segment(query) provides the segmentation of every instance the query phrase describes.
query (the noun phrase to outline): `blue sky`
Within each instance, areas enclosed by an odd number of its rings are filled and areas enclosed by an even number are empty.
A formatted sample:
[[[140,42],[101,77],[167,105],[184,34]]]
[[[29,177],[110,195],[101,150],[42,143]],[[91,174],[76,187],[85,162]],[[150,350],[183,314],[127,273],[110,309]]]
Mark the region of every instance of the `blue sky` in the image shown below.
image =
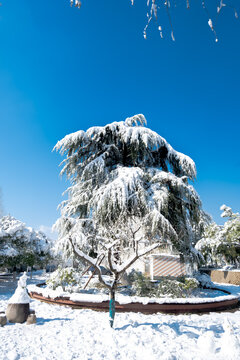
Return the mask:
[[[154,22],[149,27],[147,41],[142,35],[146,20],[146,0],[136,0],[134,6],[130,6],[130,0],[85,0],[80,10],[70,7],[67,0],[47,0],[38,2],[29,0],[2,1],[0,12],[0,162],[1,166],[0,179],[5,213],[9,213],[33,227],[51,226],[58,217],[57,206],[62,199],[61,194],[67,186],[66,181],[59,178],[59,164],[61,157],[51,151],[56,142],[69,133],[96,125],[104,125],[113,121],[119,121],[137,113],[143,113],[146,117],[150,128],[158,132],[176,149],[192,157],[196,163],[198,174],[195,186],[201,197],[204,209],[212,215],[215,221],[221,223],[219,207],[224,203],[232,207],[236,211],[240,211],[240,169],[239,146],[240,123],[239,119],[240,105],[240,21],[235,18],[232,10],[228,9],[218,18],[217,29],[219,42],[215,43],[213,35],[207,23],[208,18],[200,6],[200,1],[189,10],[180,5],[171,11],[176,41],[171,40],[168,22],[164,12],[159,13],[165,37],[161,40]]]

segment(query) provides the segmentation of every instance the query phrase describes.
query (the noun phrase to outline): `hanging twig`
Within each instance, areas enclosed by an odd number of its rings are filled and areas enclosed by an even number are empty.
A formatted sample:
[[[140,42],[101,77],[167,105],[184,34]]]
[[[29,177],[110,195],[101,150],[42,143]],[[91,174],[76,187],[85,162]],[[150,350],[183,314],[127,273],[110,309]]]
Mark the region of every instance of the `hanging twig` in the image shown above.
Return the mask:
[[[175,39],[174,35],[172,22],[170,13],[169,8],[169,4],[168,0],[166,0],[164,4],[166,9],[167,14],[169,21],[169,22],[171,29],[171,37],[174,42],[175,40]]]
[[[204,10],[207,15],[208,19],[208,24],[215,36],[215,41],[218,42],[218,39],[217,34],[215,30],[215,28],[212,21],[210,14],[206,6],[205,1],[206,0],[202,0],[202,6]]]

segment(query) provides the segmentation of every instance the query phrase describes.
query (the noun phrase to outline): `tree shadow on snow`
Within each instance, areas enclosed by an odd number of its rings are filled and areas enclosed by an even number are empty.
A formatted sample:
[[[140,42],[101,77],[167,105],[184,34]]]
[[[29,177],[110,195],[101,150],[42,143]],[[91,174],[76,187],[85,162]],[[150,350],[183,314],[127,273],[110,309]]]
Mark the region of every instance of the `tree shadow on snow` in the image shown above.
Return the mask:
[[[46,323],[54,321],[71,321],[71,319],[67,318],[45,318],[37,317],[37,320],[36,325],[44,325]]]
[[[125,330],[128,328],[138,328],[144,326],[149,326],[155,330],[156,331],[161,332],[159,333],[163,332],[163,327],[166,326],[170,328],[175,331],[178,336],[181,332],[180,333],[179,329],[180,324],[176,322],[170,324],[162,322],[158,323],[151,323],[147,322],[141,323],[135,322],[131,324],[127,324],[119,328],[115,328],[115,330]]]
[[[128,328],[139,328],[144,326],[148,326],[152,328],[154,330],[160,333],[164,333],[166,331],[166,327],[171,328],[169,329],[173,330],[177,337],[178,336],[183,335],[183,334],[188,336],[188,337],[197,339],[202,332],[202,331],[206,332],[210,330],[214,332],[217,337],[221,336],[219,335],[224,332],[221,326],[217,325],[212,325],[208,328],[207,328],[200,326],[192,325],[184,323],[186,322],[181,321],[179,322],[175,322],[169,323],[165,322],[153,323],[148,322],[140,323],[136,322],[132,324],[128,324],[118,328],[115,328],[116,331],[126,330]]]

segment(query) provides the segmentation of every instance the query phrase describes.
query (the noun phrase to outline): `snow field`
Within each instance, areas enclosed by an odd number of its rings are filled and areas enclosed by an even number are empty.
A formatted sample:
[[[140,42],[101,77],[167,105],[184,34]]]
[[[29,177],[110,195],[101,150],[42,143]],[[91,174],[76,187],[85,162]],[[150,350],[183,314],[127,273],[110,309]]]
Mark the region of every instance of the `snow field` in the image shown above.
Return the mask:
[[[81,360],[238,360],[240,355],[240,311],[204,314],[205,315],[170,315],[160,314],[146,315],[139,313],[116,313],[114,329],[109,328],[108,313],[85,310],[72,309],[67,307],[42,303],[36,300],[31,300],[30,308],[36,310],[37,323],[32,325],[20,324],[8,324],[0,329],[0,360],[70,360],[74,359]],[[17,280],[15,283],[9,282],[0,283],[0,311],[6,310],[7,304],[17,286]],[[232,285],[216,285],[228,290],[235,295],[240,296],[240,287]],[[27,282],[34,284],[44,281],[44,276],[39,272],[35,272],[33,278]]]
[[[31,308],[35,309],[37,317],[37,324],[30,325],[22,324],[8,324],[0,329],[0,360],[7,360],[62,360],[80,359],[85,360],[165,360],[210,360],[214,359],[221,360],[238,360],[240,353],[239,341],[240,331],[240,311],[233,313],[228,312],[199,315],[166,315],[162,314],[146,315],[138,313],[132,313],[116,314],[114,329],[110,328],[108,321],[108,314],[89,310],[78,310],[39,302],[35,300],[31,302]],[[7,300],[0,300],[0,309],[6,308]],[[225,323],[229,324],[229,332],[226,329]]]

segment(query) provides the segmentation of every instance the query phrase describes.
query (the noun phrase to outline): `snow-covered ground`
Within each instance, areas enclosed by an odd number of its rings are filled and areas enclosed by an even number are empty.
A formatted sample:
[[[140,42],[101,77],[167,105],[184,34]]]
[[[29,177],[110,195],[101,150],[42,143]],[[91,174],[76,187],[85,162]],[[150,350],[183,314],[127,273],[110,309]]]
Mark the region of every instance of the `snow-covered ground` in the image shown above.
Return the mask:
[[[138,313],[130,313],[116,314],[114,329],[110,328],[108,321],[108,314],[89,310],[74,310],[70,308],[47,304],[32,300],[31,307],[35,309],[37,317],[37,323],[33,325],[19,324],[8,324],[0,329],[0,360],[16,360],[20,359],[37,360],[66,360],[70,359],[89,360],[162,360],[213,360],[237,360],[240,355],[240,311],[231,312],[213,313],[201,315],[166,315],[162,314],[146,315]],[[7,301],[13,293],[16,286],[0,282],[0,311],[6,309]],[[236,294],[240,294],[240,286],[223,286]],[[33,282],[40,282],[41,278],[35,275]]]

